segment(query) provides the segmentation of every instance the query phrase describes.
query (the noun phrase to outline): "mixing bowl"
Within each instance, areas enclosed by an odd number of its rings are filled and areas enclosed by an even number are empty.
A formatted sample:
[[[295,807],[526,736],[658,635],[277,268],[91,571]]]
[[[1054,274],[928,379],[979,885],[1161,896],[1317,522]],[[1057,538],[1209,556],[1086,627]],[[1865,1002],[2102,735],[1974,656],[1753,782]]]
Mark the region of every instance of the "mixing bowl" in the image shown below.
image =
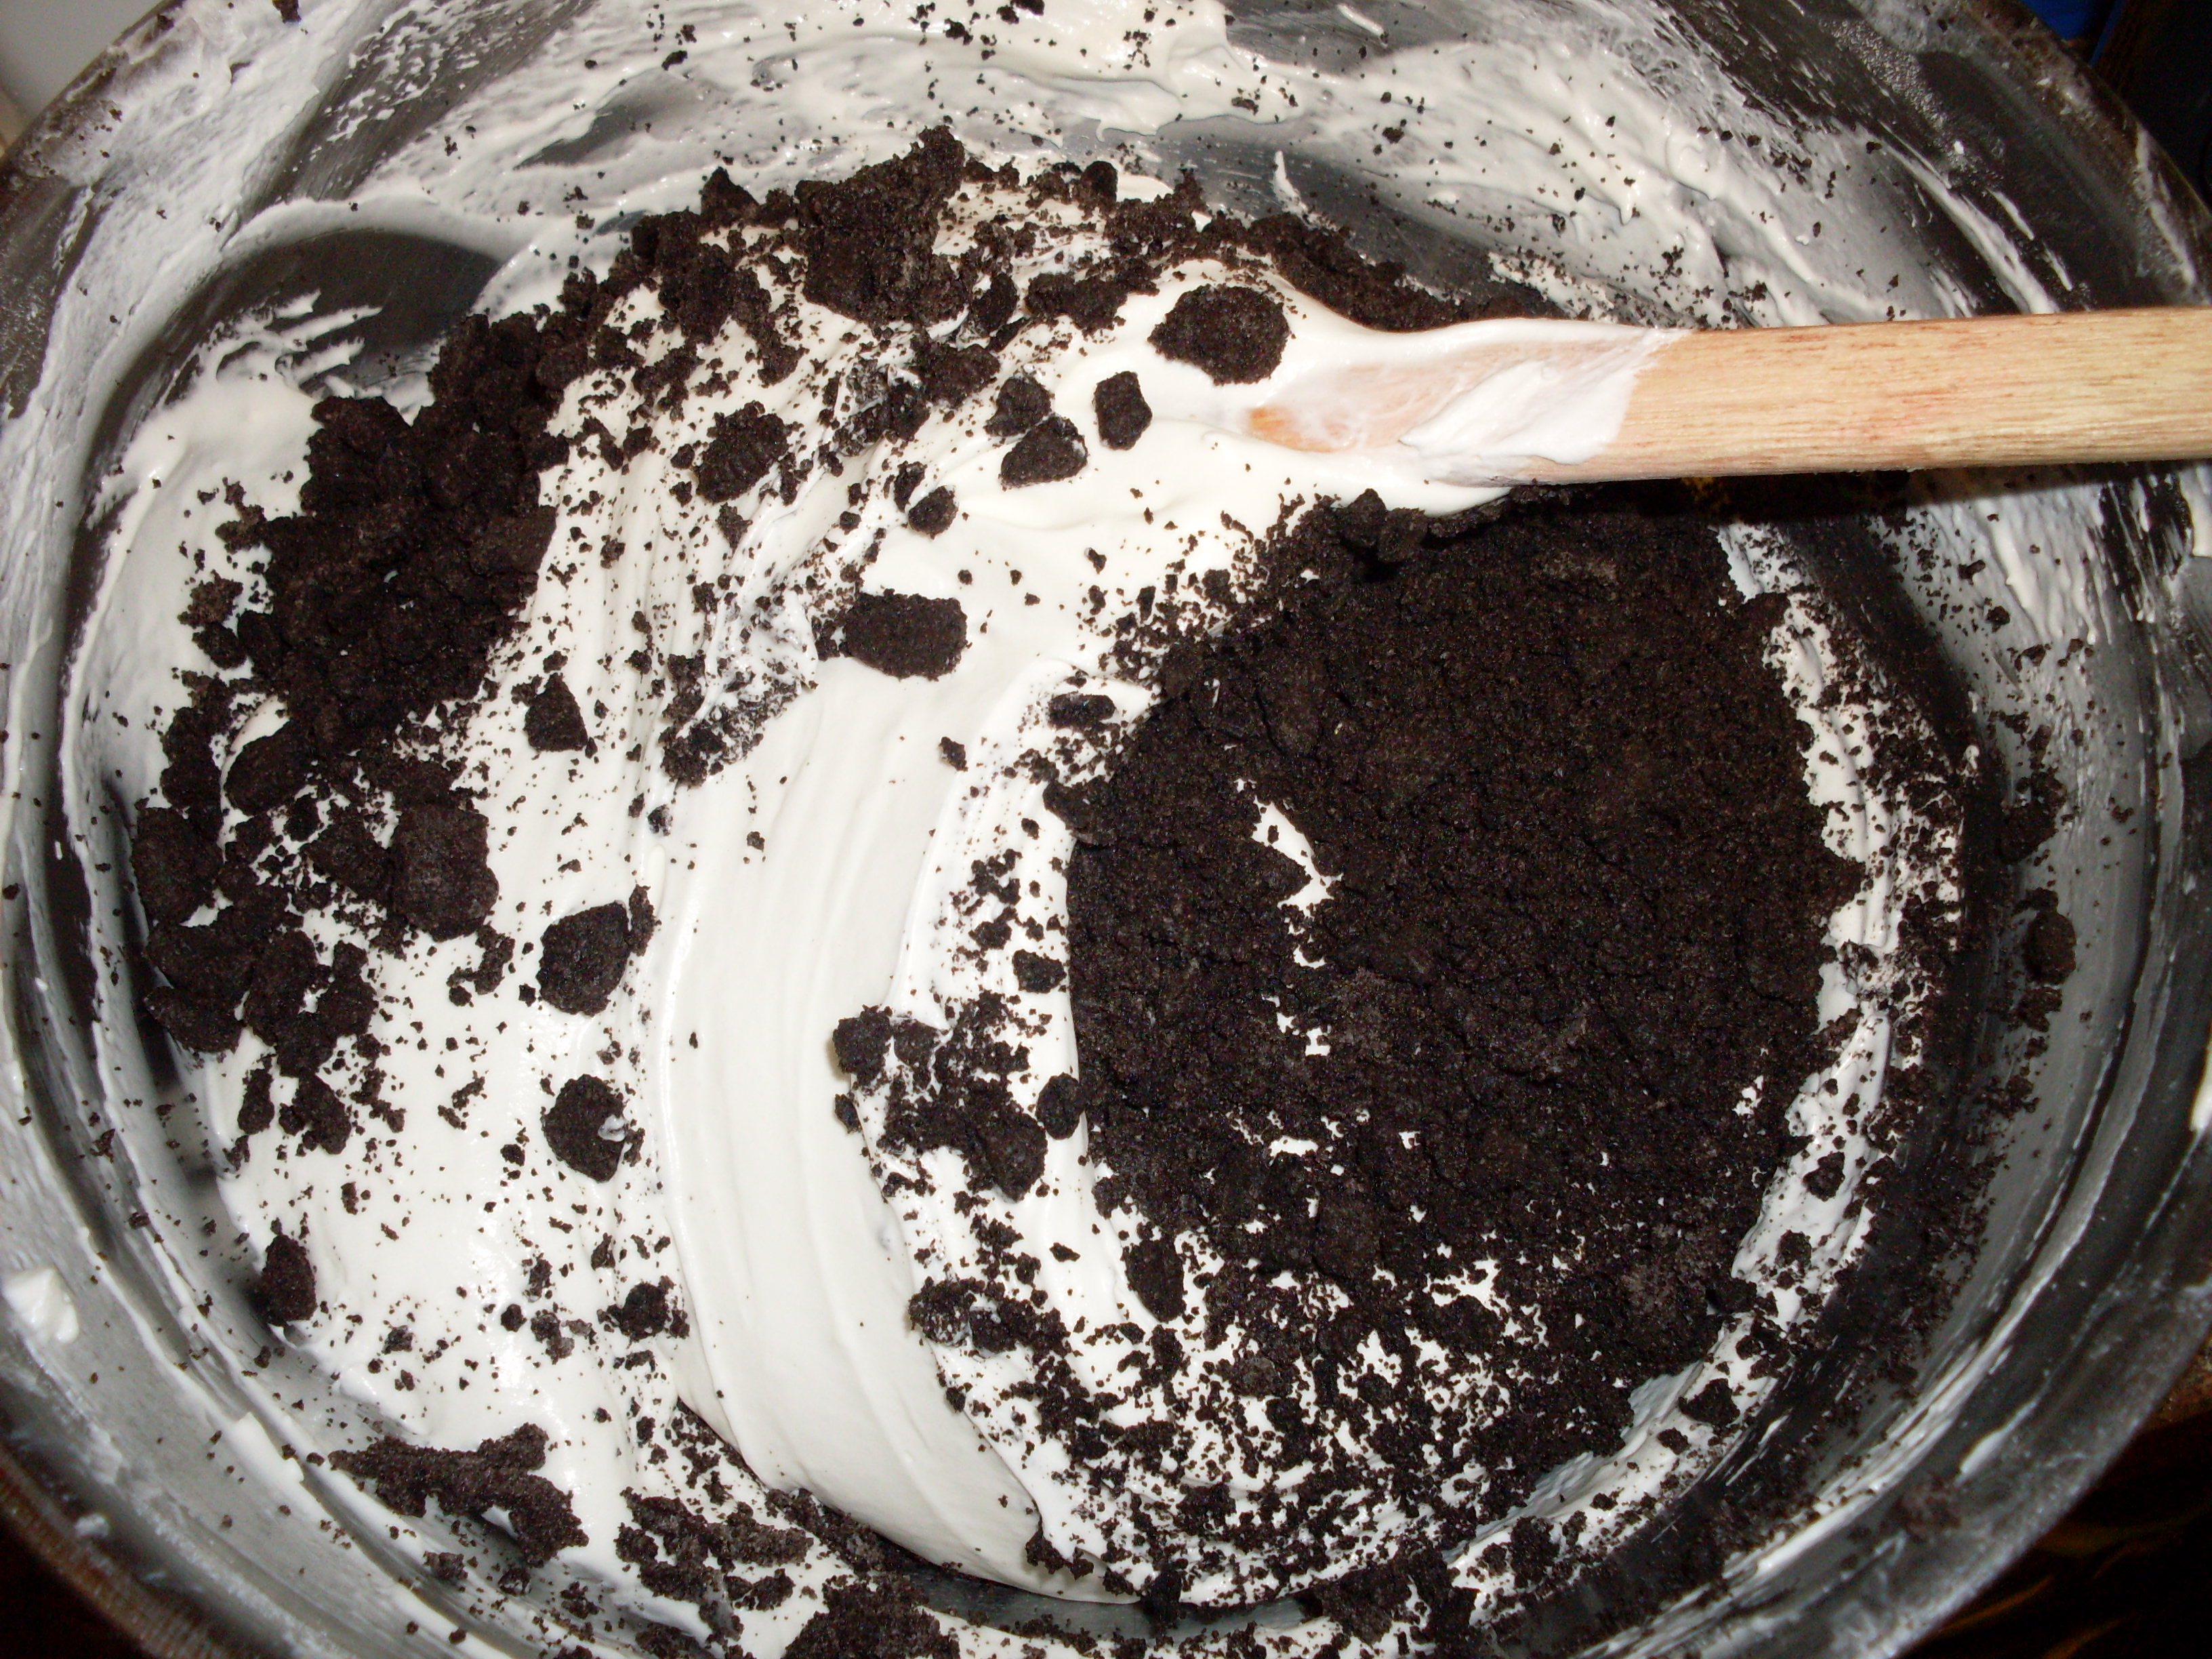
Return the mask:
[[[539,1652],[566,1640],[548,1601],[433,1580],[360,1493],[291,1443],[319,1377],[256,1335],[187,1075],[144,1018],[125,848],[82,831],[69,810],[72,669],[114,506],[103,483],[140,419],[184,385],[210,344],[283,321],[291,374],[330,387],[401,385],[442,330],[473,307],[510,305],[571,255],[604,260],[635,214],[678,201],[720,153],[775,181],[836,171],[907,143],[918,117],[895,93],[915,46],[896,15],[863,5],[833,45],[744,44],[742,7],[582,0],[304,0],[300,7],[182,0],[149,17],[33,126],[0,184],[0,671],[7,683],[0,1318],[0,1506],[70,1579],[158,1652]],[[1530,1612],[1512,1644],[1632,1652],[1882,1654],[1929,1629],[2057,1517],[2147,1414],[2212,1323],[2212,1097],[2202,1090],[2212,988],[2212,564],[2198,557],[2210,491],[2201,470],[2140,468],[1856,481],[1737,495],[1872,635],[1916,660],[1954,734],[1996,757],[2012,813],[2060,801],[2055,837],[2008,871],[1974,1006],[1927,1058],[1902,1202],[1796,1375],[1712,1470],[1611,1560]],[[1301,203],[1423,277],[1516,274],[1571,309],[1670,321],[1769,323],[2206,301],[2212,224],[2130,119],[2008,0],[1244,0],[1233,14],[1183,13],[1206,42],[1116,82],[976,47],[969,133],[1019,151],[1193,172],[1211,200],[1255,214]],[[2078,930],[2080,965],[2046,1039],[2013,1020],[2020,897],[2046,887]],[[1368,143],[1394,65],[1419,58],[1462,76],[1429,137]],[[1899,1297],[1948,1243],[1951,1286],[1909,1365],[1894,1363]],[[811,87],[866,88],[879,70],[889,89],[868,133],[805,130]],[[1014,1593],[923,1573],[922,1593],[954,1616],[1001,1625],[1041,1610]],[[1224,64],[1300,88],[1303,100],[1249,110],[1222,96]],[[1047,0],[1077,30],[1124,21],[1111,0]]]

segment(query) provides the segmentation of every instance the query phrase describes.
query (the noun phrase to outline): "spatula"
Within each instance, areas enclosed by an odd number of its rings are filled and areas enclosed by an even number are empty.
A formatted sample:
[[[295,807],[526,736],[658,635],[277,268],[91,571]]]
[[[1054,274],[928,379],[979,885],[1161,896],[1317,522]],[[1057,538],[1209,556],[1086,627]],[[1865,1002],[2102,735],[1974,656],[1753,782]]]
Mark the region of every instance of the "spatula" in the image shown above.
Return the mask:
[[[1301,318],[1280,368],[1215,416],[1273,442],[1307,451],[1364,452],[1396,471],[1456,483],[1584,481],[1943,467],[2186,459],[2212,456],[2212,307],[2169,307],[1790,328],[1666,331],[1605,324],[1504,319],[1397,336]]]

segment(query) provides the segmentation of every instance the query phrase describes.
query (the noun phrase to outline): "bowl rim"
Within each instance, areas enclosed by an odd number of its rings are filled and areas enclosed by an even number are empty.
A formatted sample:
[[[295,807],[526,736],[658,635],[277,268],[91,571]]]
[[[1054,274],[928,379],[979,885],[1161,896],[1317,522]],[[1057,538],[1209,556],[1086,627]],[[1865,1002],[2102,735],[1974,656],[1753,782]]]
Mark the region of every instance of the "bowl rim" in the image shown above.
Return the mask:
[[[2189,275],[2212,281],[2212,211],[2130,109],[2021,0],[1916,0],[1924,10],[1971,25],[2026,99],[2105,159],[2139,209],[2165,222],[2178,254],[2185,247],[2198,263]],[[72,1525],[61,1483],[0,1438],[0,1524],[81,1600],[155,1659],[259,1659],[264,1650],[222,1626],[210,1611],[185,1594],[157,1586],[115,1541]],[[118,72],[172,28],[175,15],[217,0],[161,0],[100,53],[27,125],[0,161],[0,218],[46,168],[40,162],[48,148],[69,143],[106,115],[106,91]],[[2196,1314],[2174,1306],[2162,1331],[2130,1357],[2139,1401],[2086,1437],[2106,1441],[2072,1479],[2059,1479],[2050,1489],[2052,1517],[2071,1507],[2130,1442],[2212,1333],[2212,1299]],[[1967,1601],[2045,1529],[2039,1522],[1990,1554],[1988,1574],[1973,1577],[1939,1617]],[[5,1404],[0,1401],[0,1431],[8,1426]]]
[[[0,1443],[0,1520],[11,1535],[78,1598],[155,1659],[258,1659],[259,1650],[218,1627],[204,1608],[186,1595],[153,1585],[112,1543],[76,1528],[52,1486],[10,1446]]]

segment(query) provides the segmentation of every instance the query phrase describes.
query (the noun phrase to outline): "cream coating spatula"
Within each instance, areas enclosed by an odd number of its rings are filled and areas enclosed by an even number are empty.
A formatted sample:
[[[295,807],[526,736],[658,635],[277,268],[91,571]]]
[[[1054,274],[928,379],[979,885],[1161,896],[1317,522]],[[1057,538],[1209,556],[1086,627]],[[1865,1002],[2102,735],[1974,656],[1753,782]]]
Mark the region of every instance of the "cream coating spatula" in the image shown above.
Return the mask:
[[[1582,323],[1475,322],[1420,336],[1333,335],[1330,349],[1299,362],[1297,348],[1241,413],[1251,434],[1298,449],[1406,456],[1430,477],[1462,483],[1556,482],[2212,458],[2212,307],[2166,307],[1805,327],[1674,331]]]

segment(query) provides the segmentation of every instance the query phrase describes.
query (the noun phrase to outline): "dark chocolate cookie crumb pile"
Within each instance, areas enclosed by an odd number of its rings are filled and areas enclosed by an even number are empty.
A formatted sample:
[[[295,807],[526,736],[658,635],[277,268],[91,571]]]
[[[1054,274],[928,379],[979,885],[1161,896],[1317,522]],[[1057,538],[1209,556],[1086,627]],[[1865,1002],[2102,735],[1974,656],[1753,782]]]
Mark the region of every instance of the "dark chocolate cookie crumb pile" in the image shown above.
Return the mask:
[[[890,592],[860,593],[832,625],[817,632],[817,649],[822,656],[845,655],[892,678],[937,679],[956,667],[968,644],[965,612],[957,599],[927,598]]]
[[[561,1087],[554,1104],[544,1111],[541,1125],[548,1145],[561,1161],[592,1181],[605,1182],[614,1176],[627,1150],[634,1158],[636,1138],[623,1121],[623,1103],[621,1095],[604,1079],[587,1075],[571,1079]]]
[[[302,1322],[313,1317],[318,1309],[316,1279],[311,1258],[299,1240],[279,1231],[273,1235],[264,1252],[264,1263],[254,1285],[254,1298],[264,1316],[273,1325]]]
[[[1133,371],[1122,371],[1102,381],[1094,392],[1094,409],[1101,441],[1110,449],[1124,450],[1133,447],[1150,426],[1153,413],[1144,395],[1139,376]]]
[[[1370,580],[1347,548],[1315,598],[1263,632],[1218,646],[1194,687],[1158,708],[1106,783],[1082,792],[1082,842],[1070,872],[1072,955],[1086,1108],[1113,1184],[1164,1229],[1202,1231],[1255,1287],[1280,1270],[1327,1276],[1352,1300],[1358,1328],[1421,1328],[1447,1346],[1480,1352],[1492,1318],[1467,1297],[1437,1305],[1427,1289],[1476,1255],[1501,1260],[1499,1296],[1605,1331],[1605,1372],[1667,1370],[1700,1353],[1741,1294],[1728,1268],[1783,1147],[1782,1114],[1796,1079],[1813,1069],[1822,927],[1858,876],[1825,847],[1802,781],[1801,730],[1761,656],[1775,602],[1732,605],[1711,531],[1694,520],[1598,507],[1529,510]],[[1328,895],[1303,915],[1287,904],[1309,876],[1260,830],[1268,805],[1308,837]],[[1288,1157],[1265,1149],[1286,1136],[1318,1150]],[[1240,1308],[1261,1290],[1217,1285]]]
[[[1053,1080],[1031,1119],[1008,1099],[1016,1037],[988,992],[941,1033],[868,1010],[837,1029],[840,1062],[866,1088],[898,1056],[883,1133],[892,1143],[959,1147],[975,1186],[1019,1197],[1042,1170],[1042,1142],[1089,1119],[1101,1209],[1144,1218],[1122,1250],[1131,1288],[1156,1320],[1178,1321],[1203,1291],[1206,1335],[1237,1330],[1229,1357],[1200,1360],[1165,1328],[1143,1352],[1188,1415],[1114,1432],[1063,1362],[1068,1332],[1002,1286],[952,1279],[924,1287],[911,1316],[934,1341],[981,1352],[1030,1351],[1046,1426],[1103,1465],[1146,1468],[1171,1491],[1199,1423],[1237,1423],[1257,1403],[1252,1455],[1309,1470],[1290,1500],[1196,1491],[1159,1529],[1155,1574],[1188,1576],[1214,1547],[1265,1550],[1283,1572],[1328,1573],[1346,1518],[1381,1502],[1417,1519],[1415,1554],[1465,1535],[1567,1458],[1619,1443],[1633,1389],[1708,1352],[1724,1324],[1760,1300],[1730,1267],[1789,1145],[1784,1111],[1821,1057],[1816,1004],[1826,921],[1860,878],[1826,846],[1803,781],[1803,732],[1764,657],[1780,600],[1737,601],[1712,527],[1687,511],[1615,494],[1441,521],[1361,501],[1309,512],[1259,562],[1299,577],[1270,620],[1228,632],[1163,678],[1165,694],[1099,781],[1047,797],[1074,830],[1066,962],[1025,950],[1013,962],[1024,991],[1072,981],[1081,1076]],[[1054,702],[1053,725],[1087,732],[1112,712],[1111,700],[1073,692]],[[1493,1379],[1477,1398],[1438,1405],[1438,1370]],[[1720,1383],[1686,1407],[1694,1420],[1726,1424],[1737,1408]],[[1222,1266],[1200,1284],[1176,1235],[1196,1238]],[[1491,1483],[1473,1505],[1447,1490],[1471,1466]]]
[[[1149,337],[1152,344],[1166,357],[1197,365],[1217,384],[1248,384],[1265,380],[1279,366],[1291,331],[1282,307],[1271,295],[1247,288],[1209,284],[1184,294]]]
[[[474,1451],[417,1447],[386,1437],[358,1452],[338,1452],[330,1459],[333,1467],[375,1488],[381,1502],[398,1515],[419,1517],[425,1514],[427,1499],[434,1498],[449,1514],[482,1516],[488,1509],[503,1511],[526,1562],[540,1566],[559,1550],[590,1541],[574,1515],[569,1497],[536,1471],[544,1464],[549,1437],[543,1429],[529,1424],[505,1437],[483,1442]]]
[[[292,1091],[275,1121],[311,1149],[345,1146],[360,1106],[399,1127],[404,1109],[380,1101],[365,949],[348,940],[319,953],[302,926],[316,912],[347,915],[374,948],[398,949],[410,929],[440,940],[475,933],[482,963],[453,987],[456,1001],[492,991],[504,975],[514,943],[489,925],[498,885],[487,864],[487,823],[449,766],[425,750],[420,727],[434,709],[479,697],[489,655],[534,588],[555,517],[538,500],[538,473],[567,452],[545,427],[567,382],[586,366],[582,319],[563,314],[468,320],[445,344],[430,376],[433,399],[410,423],[378,398],[320,402],[297,515],[270,520],[234,491],[238,519],[223,534],[234,550],[266,550],[257,603],[238,582],[203,583],[187,616],[216,665],[246,671],[233,679],[187,674],[193,696],[164,731],[163,805],[142,809],[133,831],[133,872],[150,927],[145,956],[166,981],[148,993],[147,1008],[182,1045],[202,1053],[227,1052],[249,1028],[270,1046]],[[217,763],[246,697],[276,699],[286,722]],[[531,714],[544,747],[577,746],[574,704],[546,697]],[[239,1161],[268,1117],[256,1117],[229,1152]],[[320,1073],[349,1045],[339,1086]]]

